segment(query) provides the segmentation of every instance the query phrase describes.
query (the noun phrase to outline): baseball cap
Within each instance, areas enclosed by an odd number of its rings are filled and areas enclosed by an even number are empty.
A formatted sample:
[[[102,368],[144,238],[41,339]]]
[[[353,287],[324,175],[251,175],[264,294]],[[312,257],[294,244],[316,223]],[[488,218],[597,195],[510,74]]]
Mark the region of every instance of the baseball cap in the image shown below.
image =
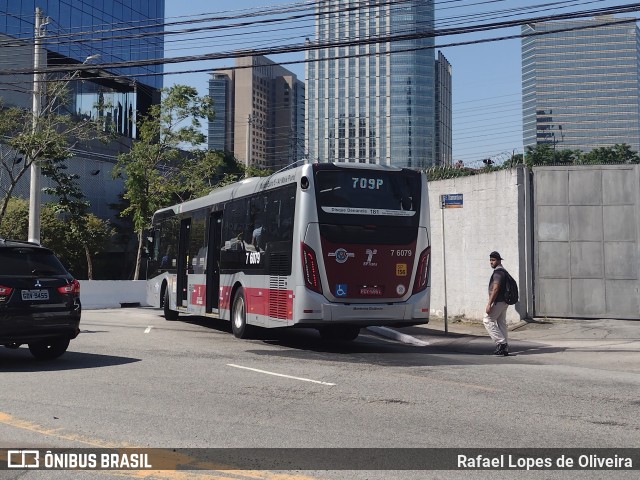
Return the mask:
[[[502,260],[503,259],[497,251],[492,251],[489,256],[490,258],[494,258],[498,260]]]

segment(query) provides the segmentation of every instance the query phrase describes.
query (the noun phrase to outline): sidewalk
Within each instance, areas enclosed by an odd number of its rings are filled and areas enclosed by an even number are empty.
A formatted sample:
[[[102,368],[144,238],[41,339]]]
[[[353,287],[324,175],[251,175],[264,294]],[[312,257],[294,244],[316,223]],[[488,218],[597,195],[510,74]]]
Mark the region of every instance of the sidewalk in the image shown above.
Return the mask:
[[[631,340],[640,341],[640,320],[584,319],[564,319],[546,318],[509,325],[510,338],[522,340],[550,341],[559,343],[584,341],[591,343],[599,340],[605,343],[620,340]],[[431,318],[428,324],[419,326],[402,328],[397,330],[412,335],[428,335],[436,337],[442,336],[473,336],[488,337],[484,325],[480,322],[448,322],[448,335],[445,332],[444,320],[440,318]]]
[[[593,366],[640,373],[640,321],[600,319],[539,319],[532,322],[522,322],[509,326],[509,349],[515,358],[536,360],[542,363],[573,363],[577,365]],[[373,332],[402,342],[436,350],[440,353],[451,353],[473,355],[491,355],[495,346],[489,337],[482,323],[454,322],[448,324],[448,333],[446,333],[443,318],[432,318],[428,325],[392,329],[375,326]]]

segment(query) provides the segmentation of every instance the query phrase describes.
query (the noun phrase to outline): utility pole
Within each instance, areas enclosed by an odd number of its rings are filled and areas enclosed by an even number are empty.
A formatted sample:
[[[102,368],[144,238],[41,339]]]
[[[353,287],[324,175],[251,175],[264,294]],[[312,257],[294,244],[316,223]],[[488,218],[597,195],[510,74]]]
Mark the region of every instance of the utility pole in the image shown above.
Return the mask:
[[[41,110],[41,98],[44,85],[42,81],[43,74],[38,72],[42,67],[46,67],[46,56],[45,62],[41,62],[42,52],[41,39],[45,34],[43,27],[49,22],[43,21],[42,11],[38,6],[35,13],[34,50],[33,100],[32,106],[33,120],[33,133],[37,132]],[[40,224],[41,190],[41,168],[37,158],[32,158],[32,162],[30,166],[30,189],[29,212],[28,241],[33,242],[40,243]]]
[[[249,167],[251,162],[252,142],[252,117],[249,113],[248,118],[246,137],[246,163],[245,178],[249,178]]]

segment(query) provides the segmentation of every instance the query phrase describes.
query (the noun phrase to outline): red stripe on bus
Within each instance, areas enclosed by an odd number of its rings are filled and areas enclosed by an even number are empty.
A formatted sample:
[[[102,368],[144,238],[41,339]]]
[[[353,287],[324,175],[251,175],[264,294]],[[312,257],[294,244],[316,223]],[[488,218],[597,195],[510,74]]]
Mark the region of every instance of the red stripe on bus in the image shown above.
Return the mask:
[[[245,301],[248,314],[255,314],[268,316],[272,318],[276,318],[290,320],[293,318],[293,291],[263,288],[250,288],[244,287]],[[230,309],[232,300],[231,297],[231,287],[220,287],[219,305],[221,309]]]
[[[221,309],[225,309],[229,310],[230,309],[231,301],[230,294],[231,296],[231,287],[220,287],[219,302],[219,308]]]

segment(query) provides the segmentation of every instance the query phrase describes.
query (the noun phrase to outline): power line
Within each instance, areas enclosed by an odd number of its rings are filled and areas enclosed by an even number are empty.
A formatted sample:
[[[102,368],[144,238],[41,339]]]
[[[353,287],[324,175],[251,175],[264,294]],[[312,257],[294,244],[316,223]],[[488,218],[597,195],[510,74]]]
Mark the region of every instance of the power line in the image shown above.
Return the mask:
[[[437,37],[481,32],[518,26],[525,24],[549,22],[555,20],[564,20],[602,15],[608,15],[634,12],[640,10],[640,2],[623,6],[609,7],[523,19],[494,22],[485,24],[454,28],[436,29],[426,31],[375,36],[363,39],[358,38],[339,41],[321,42],[312,42],[274,47],[239,50],[228,52],[215,53],[168,58],[159,58],[140,60],[132,60],[117,62],[109,62],[83,68],[92,69],[98,67],[104,69],[117,69],[121,68],[151,66],[200,61],[236,58],[247,56],[264,56],[291,53],[311,52],[320,50],[387,43],[417,40]],[[77,66],[59,66],[50,68],[40,73],[78,70]],[[0,74],[10,74],[33,73],[33,69],[15,69],[5,71]],[[638,21],[635,19],[615,19],[606,24],[627,23]],[[556,31],[570,31],[595,27],[591,26],[578,26],[566,29],[560,29]],[[476,40],[469,42],[459,42],[446,45],[450,46],[475,43],[482,43],[487,40]],[[522,35],[501,37],[492,41],[508,38],[522,38]],[[440,47],[419,47],[404,51],[419,50],[427,48],[444,48]],[[148,72],[147,75],[163,75],[165,72]],[[535,31],[532,35],[541,34]],[[543,32],[549,34],[555,32]]]

